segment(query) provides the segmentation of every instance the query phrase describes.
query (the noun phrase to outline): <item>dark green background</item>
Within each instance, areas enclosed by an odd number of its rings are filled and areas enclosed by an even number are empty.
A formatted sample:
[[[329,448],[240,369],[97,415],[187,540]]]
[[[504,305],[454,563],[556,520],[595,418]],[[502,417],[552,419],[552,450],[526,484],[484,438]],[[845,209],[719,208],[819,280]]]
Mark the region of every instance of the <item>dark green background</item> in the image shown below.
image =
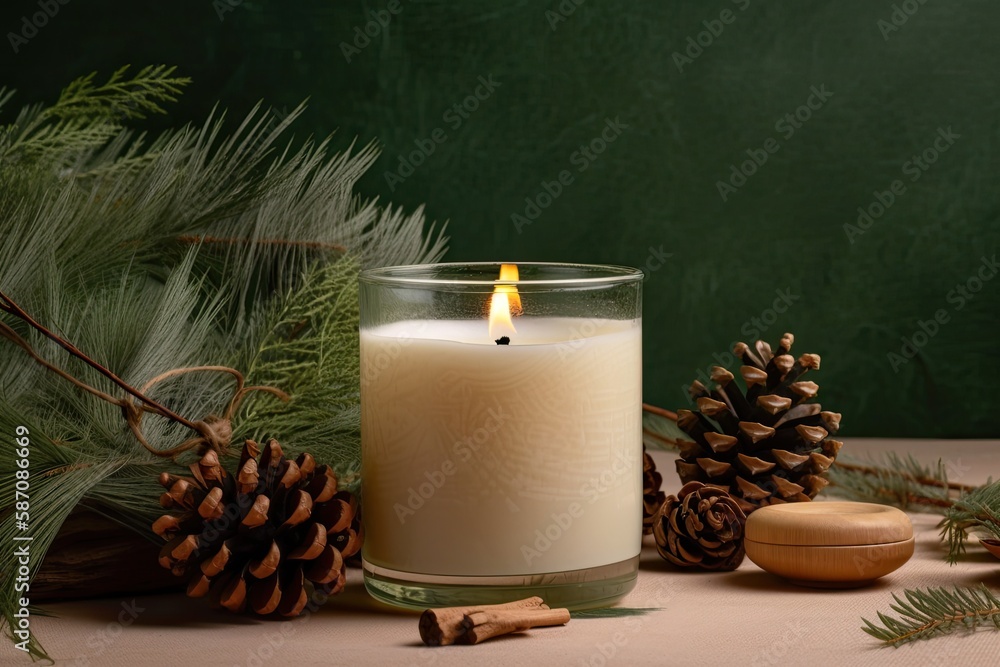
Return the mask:
[[[652,247],[672,254],[645,285],[645,389],[647,400],[673,408],[687,403],[681,388],[770,307],[778,290],[788,290],[799,299],[763,333],[772,342],[786,329],[797,334],[797,352],[817,352],[825,358],[817,379],[825,408],[844,412],[844,434],[898,436],[996,436],[998,280],[990,281],[960,310],[947,299],[950,289],[967,281],[998,247],[998,93],[1000,4],[988,1],[928,1],[885,39],[877,21],[891,19],[892,2],[866,0],[799,2],[678,2],[587,0],[553,29],[546,14],[559,2],[402,0],[402,11],[348,64],[340,46],[389,2],[248,0],[220,15],[211,0],[151,3],[71,0],[16,56],[4,38],[2,81],[21,90],[18,102],[51,100],[67,80],[95,69],[105,74],[121,64],[175,63],[196,81],[165,123],[203,119],[217,100],[239,115],[260,98],[281,110],[311,98],[298,133],[336,134],[336,147],[378,138],[385,151],[361,185],[362,192],[412,207],[425,202],[430,219],[450,220],[451,259],[549,260],[647,265]],[[772,136],[781,148],[725,203],[715,183]],[[383,174],[440,126],[448,137],[416,172],[391,192]],[[907,190],[870,229],[850,243],[843,227],[898,177]],[[510,218],[565,168],[575,181],[519,235]],[[951,318],[897,374],[886,358],[940,308]],[[682,73],[672,57],[727,8],[736,18]],[[932,145],[939,126],[961,136],[915,183],[901,173],[903,163]],[[608,117],[630,126],[581,174],[570,154],[598,135]],[[807,101],[812,86],[824,86],[834,95],[789,139],[776,130],[775,122]],[[478,76],[491,76],[501,86],[455,131],[442,115],[476,89]],[[20,30],[20,16],[37,11],[37,0],[5,2],[2,32]]]

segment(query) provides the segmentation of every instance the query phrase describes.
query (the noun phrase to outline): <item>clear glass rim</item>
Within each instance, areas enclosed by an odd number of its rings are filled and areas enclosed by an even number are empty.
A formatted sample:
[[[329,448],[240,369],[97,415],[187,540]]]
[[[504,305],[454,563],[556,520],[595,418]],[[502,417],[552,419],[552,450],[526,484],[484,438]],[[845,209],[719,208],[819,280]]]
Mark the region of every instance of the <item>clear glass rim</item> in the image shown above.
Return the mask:
[[[644,275],[641,269],[617,265],[546,262],[444,262],[440,263],[381,267],[362,270],[359,279],[368,284],[429,287],[440,286],[485,286],[508,285],[547,287],[592,286],[623,284],[642,281]],[[516,281],[491,279],[444,277],[433,275],[436,271],[466,269],[474,273],[483,273],[488,269],[498,276],[501,264],[514,264],[519,267],[548,268],[558,271],[577,271],[580,275],[567,278],[520,279]]]

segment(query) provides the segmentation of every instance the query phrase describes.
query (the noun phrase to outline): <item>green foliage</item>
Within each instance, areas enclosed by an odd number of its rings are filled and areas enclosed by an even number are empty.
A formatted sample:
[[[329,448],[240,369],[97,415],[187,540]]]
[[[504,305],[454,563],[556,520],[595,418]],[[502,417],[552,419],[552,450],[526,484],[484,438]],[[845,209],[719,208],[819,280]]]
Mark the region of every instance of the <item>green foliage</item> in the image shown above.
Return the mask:
[[[972,630],[981,626],[990,626],[1000,631],[1000,601],[984,584],[974,587],[956,588],[952,591],[942,588],[931,588],[915,590],[905,590],[902,597],[893,593],[894,604],[890,608],[897,613],[898,618],[878,611],[881,626],[863,618],[864,625],[862,630],[888,645],[896,647],[909,642],[949,633],[958,628]]]
[[[831,484],[826,493],[850,500],[891,505],[905,510],[934,511],[940,512],[951,504],[952,491],[961,486],[949,483],[947,467],[941,459],[932,465],[923,464],[911,455],[903,456],[891,452],[878,459],[862,459],[841,455],[828,473]]]
[[[690,440],[689,436],[678,427],[675,420],[649,411],[644,409],[643,416],[643,441],[645,446],[650,449],[656,450],[679,451],[676,443],[680,440]]]
[[[24,108],[14,123],[0,130],[0,162],[29,162],[35,160],[48,159],[58,163],[88,151],[99,149],[121,131],[123,120],[144,118],[148,113],[164,113],[160,103],[173,101],[190,79],[172,76],[176,68],[159,65],[142,68],[134,77],[126,78],[129,65],[115,71],[104,85],[94,85],[95,72],[78,79],[64,89],[57,102],[50,107],[36,106]],[[0,109],[13,95],[13,91],[0,90]]]
[[[173,77],[176,68],[163,65],[148,66],[143,68],[131,79],[124,78],[130,66],[126,65],[114,72],[105,84],[94,85],[95,72],[71,82],[62,92],[56,104],[45,110],[43,115],[56,118],[73,118],[78,117],[86,119],[105,118],[114,120],[144,118],[146,113],[163,114],[161,102],[174,102],[184,86],[190,83],[190,78]]]
[[[291,395],[287,405],[266,394],[251,394],[234,419],[235,439],[274,436],[292,451],[306,450],[350,476],[356,469],[359,454],[356,278],[360,266],[435,261],[444,253],[446,238],[427,227],[421,210],[410,213],[356,197],[353,186],[378,156],[374,145],[334,152],[330,139],[290,145],[284,137],[302,109],[281,118],[258,106],[231,130],[224,114],[213,112],[204,125],[183,127],[151,139],[121,127],[124,121],[159,111],[186,83],[169,68],[152,66],[128,78],[123,68],[99,86],[91,75],[71,84],[53,107],[28,106],[0,127],[0,288],[41,322],[137,388],[164,371],[191,366],[229,364],[246,373],[248,384],[274,384]],[[30,575],[34,577],[50,543],[74,508],[82,503],[151,539],[150,522],[159,514],[157,476],[162,471],[184,474],[179,464],[148,453],[125,427],[120,409],[76,388],[0,336],[0,541],[8,545],[19,532],[12,515],[14,458],[10,448],[17,425],[30,429],[30,535],[34,538]],[[150,396],[192,421],[223,412],[233,391],[231,376],[196,372],[155,385]],[[0,320],[29,342],[41,358],[113,397],[124,395],[117,386],[15,318],[0,312]],[[156,449],[170,449],[192,435],[184,427],[148,413],[141,424],[147,441]],[[16,604],[9,550],[0,556],[0,608],[9,634]],[[0,113],[7,110],[12,93],[0,89]],[[36,639],[30,648],[35,657],[45,656]]]
[[[245,369],[254,382],[280,387],[292,396],[283,406],[266,394],[254,394],[248,398],[239,418],[234,421],[234,429],[245,436],[261,440],[268,434],[278,434],[283,447],[291,456],[306,448],[320,461],[347,462],[338,472],[349,477],[356,473],[356,454],[359,449],[359,386],[357,266],[351,259],[347,259],[331,264],[319,265],[308,271],[300,286],[281,300],[261,319],[259,340],[246,347],[243,355],[234,361],[234,367]]]
[[[947,543],[949,548],[948,561],[954,563],[965,550],[965,543],[970,532],[975,532],[992,539],[1000,539],[1000,482],[993,482],[978,488],[956,499],[950,508],[946,510],[942,528],[942,537]]]

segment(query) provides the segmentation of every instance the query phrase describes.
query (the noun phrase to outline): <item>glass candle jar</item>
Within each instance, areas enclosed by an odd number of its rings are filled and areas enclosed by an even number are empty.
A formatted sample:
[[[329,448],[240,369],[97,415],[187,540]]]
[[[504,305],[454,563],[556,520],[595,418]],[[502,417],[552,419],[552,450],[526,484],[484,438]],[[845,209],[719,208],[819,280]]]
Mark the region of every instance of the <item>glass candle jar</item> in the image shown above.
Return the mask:
[[[391,604],[413,607],[489,604],[540,594],[550,606],[581,608],[607,605],[624,596],[635,584],[642,533],[641,354],[641,271],[625,267],[530,263],[517,265],[456,263],[382,268],[362,272],[360,282],[360,322],[363,517],[366,526],[363,559],[366,587],[373,596]]]

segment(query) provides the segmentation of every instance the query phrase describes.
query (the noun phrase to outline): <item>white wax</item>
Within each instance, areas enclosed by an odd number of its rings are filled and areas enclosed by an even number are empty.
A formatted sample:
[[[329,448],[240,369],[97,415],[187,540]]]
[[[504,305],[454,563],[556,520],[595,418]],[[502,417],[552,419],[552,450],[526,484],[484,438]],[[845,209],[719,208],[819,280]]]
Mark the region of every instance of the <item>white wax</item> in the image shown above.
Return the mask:
[[[565,571],[618,563],[639,554],[641,537],[641,321],[521,317],[514,320],[517,331],[507,347],[490,340],[486,321],[406,321],[361,331],[363,490],[366,560],[378,566],[408,572],[448,575],[514,575]]]

